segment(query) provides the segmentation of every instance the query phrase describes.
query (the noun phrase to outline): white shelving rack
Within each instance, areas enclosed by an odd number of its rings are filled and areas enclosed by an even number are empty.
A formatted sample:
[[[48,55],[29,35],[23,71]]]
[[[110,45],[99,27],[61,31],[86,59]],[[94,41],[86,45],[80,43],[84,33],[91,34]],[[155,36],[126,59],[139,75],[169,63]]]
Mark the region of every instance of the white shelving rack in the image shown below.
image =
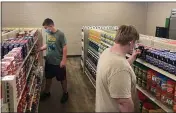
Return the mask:
[[[176,52],[176,45],[167,43],[174,40],[166,39],[161,39],[156,37],[140,34],[140,38],[139,43],[140,43],[147,46],[154,48],[161,49],[168,49],[172,51]],[[135,87],[145,95],[157,105],[162,108],[165,112],[173,112],[173,110],[162,103],[158,100],[152,95],[147,91],[137,85],[137,87]],[[137,62],[144,65],[145,66],[158,72],[162,74],[175,81],[176,81],[176,75],[172,74],[161,69],[153,65],[142,60],[138,58],[136,61]],[[94,56],[99,57],[100,54],[101,56],[101,52],[99,52],[95,51],[92,47],[88,47],[88,41],[84,41],[84,45],[86,49],[85,50],[85,59],[87,59],[87,52],[88,52]],[[96,88],[96,84],[95,80],[92,76],[89,70],[86,68],[84,72],[88,77],[93,86]],[[93,69],[91,70],[96,70],[96,68],[94,64],[89,59],[85,62]],[[104,41],[101,40],[99,47],[103,45],[107,46],[105,47],[108,48],[112,46]],[[84,36],[84,40],[88,40],[87,37],[88,39],[88,31],[84,31],[85,35]],[[112,34],[112,31],[106,30],[102,30],[101,28],[102,31],[107,33],[107,34],[111,32]],[[94,42],[96,45],[97,43],[92,40],[89,40],[90,41]],[[129,57],[132,55],[127,54],[127,57]],[[91,27],[86,28],[89,29],[91,29]],[[95,26],[94,28],[96,28]],[[117,26],[116,28],[118,28]],[[85,68],[85,65],[84,66]]]
[[[31,33],[29,34],[32,36],[34,36],[34,41],[33,45],[28,52],[27,56],[25,58],[21,64],[18,68],[18,70],[17,70],[15,75],[8,75],[1,78],[3,86],[3,88],[2,92],[4,96],[4,102],[3,106],[5,106],[6,110],[8,107],[8,112],[18,112],[18,107],[20,100],[21,102],[22,95],[24,92],[27,85],[27,81],[26,82],[23,87],[20,94],[19,99],[17,96],[17,79],[16,79],[20,73],[24,65],[25,66],[30,56],[32,59],[30,63],[29,64],[29,69],[27,69],[26,75],[26,79],[24,80],[26,80],[28,79],[30,74],[32,70],[33,69],[31,68],[36,69],[38,68],[33,68],[34,67],[34,63],[36,58],[39,58],[39,54],[36,55],[36,53],[32,58],[31,56],[32,51],[35,49],[39,42],[39,40],[38,29],[33,29]],[[33,93],[31,91],[33,87],[33,85],[32,85],[35,80],[36,78],[37,80],[36,76],[33,76],[33,77],[32,81],[29,82],[33,82],[32,83],[30,87],[30,91],[29,94]],[[23,107],[24,113],[27,107],[27,102],[24,108]],[[35,37],[34,34],[37,34]],[[38,65],[40,65],[39,63]]]
[[[84,56],[83,55],[84,59],[84,67],[83,65],[84,69],[83,67],[84,70],[83,71],[87,76],[90,81],[95,88],[95,78],[93,77],[92,76],[90,72],[86,66],[87,64],[90,68],[92,73],[95,73],[96,71],[96,66],[87,56],[88,53],[95,57],[95,58],[99,59],[100,52],[95,50],[95,49],[88,45],[89,42],[92,42],[98,46],[102,43],[101,42],[100,40],[100,43],[97,42],[89,38],[89,30],[93,30],[91,29],[97,30],[97,32],[102,32],[108,30],[106,31],[112,30],[116,30],[119,28],[116,26],[84,26],[83,29],[84,38],[82,43],[84,43],[81,45],[84,45],[84,54],[83,52]],[[101,40],[101,36],[98,38]]]

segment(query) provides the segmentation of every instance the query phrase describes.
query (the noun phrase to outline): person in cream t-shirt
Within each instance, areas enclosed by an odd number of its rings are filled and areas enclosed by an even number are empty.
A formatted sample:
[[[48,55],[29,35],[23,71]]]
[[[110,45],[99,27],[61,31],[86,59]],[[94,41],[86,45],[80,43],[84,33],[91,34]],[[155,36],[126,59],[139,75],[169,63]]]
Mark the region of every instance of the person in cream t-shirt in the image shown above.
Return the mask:
[[[129,26],[123,25],[118,29],[117,33],[114,46],[105,50],[101,55],[99,59],[97,68],[96,89],[96,107],[95,111],[98,112],[139,112],[139,105],[136,90],[136,77],[134,72],[130,64],[132,64],[136,58],[136,56],[141,53],[139,51],[135,51],[130,59],[126,59],[125,55],[133,48],[134,48],[135,42],[139,39],[139,35],[135,28],[133,26]]]

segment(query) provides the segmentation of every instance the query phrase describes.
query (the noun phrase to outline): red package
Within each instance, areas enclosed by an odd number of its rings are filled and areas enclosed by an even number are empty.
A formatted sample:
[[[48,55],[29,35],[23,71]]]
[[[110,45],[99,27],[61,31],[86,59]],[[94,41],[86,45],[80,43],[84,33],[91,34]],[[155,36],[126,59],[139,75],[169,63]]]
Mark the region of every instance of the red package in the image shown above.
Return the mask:
[[[161,95],[162,91],[160,87],[157,87],[156,90],[156,98],[159,100],[161,100]]]
[[[5,76],[5,74],[8,75],[12,75],[13,64],[11,60],[7,59],[9,60],[5,59],[2,59],[1,66],[2,66],[1,70],[2,68],[2,73],[3,75],[1,76]]]
[[[138,96],[140,101],[145,102],[143,101],[147,100],[147,98],[142,92],[138,91]]]
[[[152,82],[152,70],[148,70],[147,73],[147,90],[150,91]]]
[[[172,80],[168,80],[167,83],[167,93],[171,94],[175,94],[174,93],[175,82]]]
[[[175,85],[174,97],[174,102],[173,109],[175,113],[176,111],[176,87]]]
[[[173,107],[174,103],[174,94],[167,94],[166,97],[166,103],[168,106]]]
[[[165,92],[162,92],[161,97],[161,101],[164,105],[165,103],[166,105],[167,97]]]
[[[158,78],[157,73],[158,72],[152,71],[151,75],[152,73],[152,86],[155,87],[157,86],[157,76]]]
[[[154,108],[153,104],[149,103],[145,103],[144,102],[143,107],[149,110],[151,109],[155,109]]]

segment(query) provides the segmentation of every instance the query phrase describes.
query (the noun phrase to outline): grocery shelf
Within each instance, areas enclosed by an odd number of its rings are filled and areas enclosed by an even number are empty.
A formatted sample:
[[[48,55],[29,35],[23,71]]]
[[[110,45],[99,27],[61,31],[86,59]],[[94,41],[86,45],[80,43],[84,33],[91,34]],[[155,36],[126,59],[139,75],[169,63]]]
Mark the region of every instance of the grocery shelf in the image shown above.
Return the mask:
[[[40,77],[41,81],[43,80],[43,67],[41,65],[40,70],[41,77],[40,75],[41,79]],[[38,110],[40,102],[39,103],[40,99],[40,95],[39,94],[38,100],[38,104],[36,109],[37,113],[38,113]],[[40,93],[42,89],[42,87],[41,87],[40,87],[39,90]],[[41,86],[42,84],[42,81],[41,84],[38,84]]]
[[[145,66],[150,68],[168,77],[176,81],[176,75],[172,74],[157,67],[149,63],[145,62],[145,61],[138,58],[136,60],[137,62],[142,64],[145,65]],[[128,54],[126,56],[128,57],[132,56]]]
[[[166,106],[160,101],[158,100],[152,95],[148,92],[137,85],[136,88],[140,91],[151,100],[165,111],[168,113],[171,112],[169,113],[173,112],[173,110]]]
[[[94,87],[95,88],[96,88],[95,83],[96,85],[96,82],[91,75],[87,68],[85,68],[85,73]]]
[[[9,107],[8,103],[3,103],[5,104],[2,104],[0,111],[1,109],[1,113],[8,113],[9,111]]]
[[[95,71],[96,71],[96,67],[94,63],[88,58],[87,57],[87,61],[94,70]]]
[[[34,60],[35,62],[35,58],[34,57],[31,65],[29,69],[27,74],[26,79],[27,80],[30,74],[31,70],[33,66]],[[17,105],[17,107],[19,103],[24,90],[27,84],[26,83],[21,93],[19,99],[18,97]]]
[[[99,43],[89,38],[88,37],[89,41],[90,41],[96,44],[97,45],[99,45]]]
[[[98,52],[93,49],[94,48],[89,47],[89,40],[97,45],[98,41],[92,39],[86,38],[89,37],[88,33],[90,32],[85,30],[85,35],[84,42],[85,48],[88,48],[88,50],[84,49],[85,53],[89,52],[89,53],[93,55],[94,58],[96,58],[96,52],[98,57],[99,58],[103,51],[101,49],[109,48],[113,46],[113,43],[108,40],[112,40],[107,38],[111,38],[109,37],[106,38],[106,36],[104,37],[102,35],[99,37],[103,37],[103,38],[100,38],[100,41],[98,47],[99,47]],[[87,54],[85,54],[86,64],[88,64],[89,68],[88,69],[85,65],[84,71],[86,75],[94,87],[96,88],[96,83],[93,74],[94,76],[94,71],[96,68],[96,66],[92,62],[93,60],[89,59]],[[157,100],[155,96],[154,96],[149,92],[148,91],[143,89],[137,85],[137,87],[136,88],[149,98],[152,101],[161,108],[165,111],[168,112],[173,112],[172,108],[168,107],[168,106],[163,104],[161,101]],[[176,81],[176,75],[172,74],[157,67],[151,64],[146,62],[143,60],[139,58],[137,58],[136,61],[137,62],[144,65],[145,66],[152,69],[153,70],[157,71],[157,72],[162,74]],[[147,46],[155,48],[154,46],[154,41],[153,43],[147,44],[152,41],[148,39],[148,42],[144,40],[142,44]],[[130,57],[132,56],[128,54],[125,56]],[[113,31],[113,33],[116,33],[116,31]],[[169,48],[169,47],[167,48],[172,49],[174,48]],[[155,45],[156,46],[159,42]],[[109,33],[106,34],[109,35]],[[101,30],[104,31],[106,30]],[[110,31],[112,31],[111,29]],[[141,43],[140,41],[139,43]],[[156,49],[158,49],[157,47]],[[90,71],[89,69],[90,67]],[[92,71],[92,75],[91,73]]]
[[[25,113],[27,108],[27,104],[26,103],[25,108],[23,112]]]
[[[16,75],[19,75],[21,69],[26,62],[32,51],[36,44],[38,40],[38,38],[37,38],[30,50],[27,55],[18,69],[16,73]]]
[[[98,58],[99,58],[98,52],[91,47],[89,45],[88,51],[89,51],[95,56]]]
[[[111,47],[113,47],[111,45],[106,43],[103,41],[100,42],[102,43],[110,48]]]
[[[33,91],[32,99],[30,105],[29,109],[30,107],[30,112],[32,108],[32,104],[35,96],[34,93],[35,95],[36,85]]]
[[[2,108],[3,104],[3,98],[1,98],[0,101],[0,105]]]
[[[32,83],[30,87],[29,94],[30,95],[31,94],[34,83],[35,79],[35,76],[33,76]]]
[[[34,63],[35,59],[36,58],[33,58],[32,63],[30,66],[29,70],[26,76],[26,81],[29,76]]]

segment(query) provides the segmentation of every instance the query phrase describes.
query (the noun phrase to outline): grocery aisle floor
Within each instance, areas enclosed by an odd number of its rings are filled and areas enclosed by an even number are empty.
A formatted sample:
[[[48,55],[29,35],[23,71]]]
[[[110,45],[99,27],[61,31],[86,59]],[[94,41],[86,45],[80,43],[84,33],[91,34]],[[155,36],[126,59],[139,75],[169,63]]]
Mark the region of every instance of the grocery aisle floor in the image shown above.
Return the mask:
[[[68,58],[67,65],[67,75],[68,85],[69,99],[67,103],[63,105],[60,103],[60,99],[62,95],[62,89],[59,81],[58,83],[55,78],[54,80],[53,78],[53,82],[51,90],[51,97],[45,101],[44,102],[40,102],[39,111],[39,113],[49,113],[68,112],[94,112],[95,108],[95,90],[86,75],[84,75],[81,69],[80,60],[80,58]]]

